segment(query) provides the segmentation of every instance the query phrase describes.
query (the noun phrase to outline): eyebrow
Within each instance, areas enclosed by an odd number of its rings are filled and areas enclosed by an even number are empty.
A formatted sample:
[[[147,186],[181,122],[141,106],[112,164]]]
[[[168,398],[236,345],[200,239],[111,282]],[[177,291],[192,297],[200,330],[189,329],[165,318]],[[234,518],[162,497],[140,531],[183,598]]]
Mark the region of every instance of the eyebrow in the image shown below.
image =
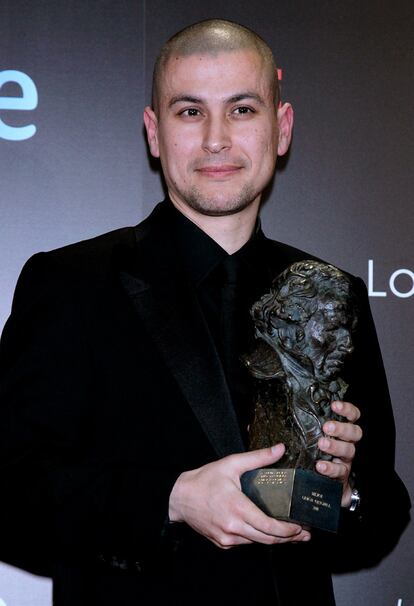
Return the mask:
[[[257,102],[261,105],[264,105],[264,101],[262,97],[254,92],[245,91],[232,96],[224,100],[224,104],[236,103],[240,101],[247,100],[253,100]],[[201,104],[204,102],[202,98],[191,96],[193,95],[182,94],[184,95],[178,95],[171,98],[168,104],[168,107],[172,107],[176,104],[183,102],[184,103]]]
[[[182,102],[197,104],[198,104],[202,103],[202,99],[188,95],[179,95],[172,97],[168,104],[168,107],[171,107],[176,104]]]
[[[256,93],[250,92],[247,91],[233,96],[229,98],[226,102],[229,103],[236,103],[240,101],[247,100],[249,99],[257,101],[260,105],[264,105],[264,101],[262,97]]]

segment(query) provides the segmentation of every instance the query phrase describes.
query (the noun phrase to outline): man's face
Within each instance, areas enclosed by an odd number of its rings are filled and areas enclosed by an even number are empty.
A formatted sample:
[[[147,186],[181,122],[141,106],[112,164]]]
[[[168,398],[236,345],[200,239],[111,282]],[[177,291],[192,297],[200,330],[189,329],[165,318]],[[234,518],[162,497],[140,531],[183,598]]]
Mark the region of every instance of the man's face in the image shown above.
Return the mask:
[[[312,362],[316,378],[323,381],[329,380],[338,376],[342,368],[346,358],[353,351],[351,332],[345,308],[338,301],[328,300],[323,302],[317,311],[313,314],[304,327],[306,347],[304,352]]]
[[[252,204],[259,205],[261,193],[274,173],[277,155],[288,151],[293,114],[288,103],[277,111],[274,102],[269,72],[259,54],[251,49],[231,52],[222,52],[215,55],[201,54],[171,58],[166,66],[160,92],[158,118],[150,108],[146,108],[144,116],[151,152],[156,157],[160,157],[164,175],[171,199],[180,209],[190,208],[201,214],[216,216],[237,213]]]

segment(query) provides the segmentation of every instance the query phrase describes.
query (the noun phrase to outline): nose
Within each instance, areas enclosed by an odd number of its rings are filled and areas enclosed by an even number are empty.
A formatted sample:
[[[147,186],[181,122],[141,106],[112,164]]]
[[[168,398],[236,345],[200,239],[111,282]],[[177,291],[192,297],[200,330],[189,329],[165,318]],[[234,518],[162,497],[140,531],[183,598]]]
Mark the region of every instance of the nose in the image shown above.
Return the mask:
[[[350,354],[353,352],[354,348],[353,346],[351,334],[347,331],[343,331],[343,333],[340,338],[339,341],[338,347],[339,351],[341,351],[345,353]]]
[[[220,152],[231,148],[230,126],[227,122],[224,116],[212,116],[206,121],[203,142],[203,149],[213,154],[216,154]]]

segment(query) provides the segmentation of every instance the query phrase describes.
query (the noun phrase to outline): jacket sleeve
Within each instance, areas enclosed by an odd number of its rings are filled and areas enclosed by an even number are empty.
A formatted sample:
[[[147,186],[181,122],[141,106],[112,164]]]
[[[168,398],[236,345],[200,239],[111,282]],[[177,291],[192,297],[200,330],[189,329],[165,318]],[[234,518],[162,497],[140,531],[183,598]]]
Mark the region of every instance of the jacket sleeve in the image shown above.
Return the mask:
[[[22,272],[16,288],[11,315],[3,332],[0,349],[0,475],[5,498],[2,498],[3,520],[7,520],[0,549],[0,557],[25,568],[32,559],[47,566],[57,553],[76,553],[77,557],[94,558],[103,553],[132,554],[145,557],[160,545],[168,509],[168,499],[177,474],[167,470],[152,470],[150,460],[139,466],[132,462],[121,464],[104,453],[91,449],[90,438],[93,434],[97,411],[88,328],[89,318],[77,293],[78,288],[76,276],[69,278],[49,255],[41,253],[29,260]]]
[[[344,398],[357,405],[361,412],[361,417],[358,422],[363,430],[363,438],[356,446],[356,453],[353,465],[356,486],[361,496],[361,507],[355,512],[343,511],[339,536],[329,538],[334,547],[332,563],[335,571],[340,572],[354,570],[375,565],[393,549],[409,520],[410,500],[406,489],[395,470],[395,426],[387,382],[376,332],[370,309],[366,288],[362,280],[358,279],[355,284],[357,297],[359,302],[359,317],[358,326],[354,339],[354,348],[346,379],[350,387]]]

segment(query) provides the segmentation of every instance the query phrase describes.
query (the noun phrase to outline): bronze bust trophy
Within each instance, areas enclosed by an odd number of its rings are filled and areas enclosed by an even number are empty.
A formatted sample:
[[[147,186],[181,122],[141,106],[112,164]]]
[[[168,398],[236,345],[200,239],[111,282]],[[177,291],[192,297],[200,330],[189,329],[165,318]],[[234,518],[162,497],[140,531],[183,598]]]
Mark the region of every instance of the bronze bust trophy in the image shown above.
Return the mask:
[[[315,461],[330,457],[319,450],[318,439],[324,435],[322,427],[328,419],[339,418],[331,409],[331,402],[343,398],[348,386],[339,375],[346,359],[352,351],[352,334],[357,322],[356,305],[350,282],[346,275],[332,265],[315,261],[306,260],[292,264],[273,281],[271,290],[252,306],[251,312],[258,341],[255,350],[244,358],[244,362],[255,379],[255,405],[254,418],[249,428],[249,448],[253,450],[282,442],[286,445],[285,455],[274,467],[252,471],[242,475],[242,488],[251,499],[269,514],[281,519],[292,520],[334,532],[338,524],[342,487],[339,482],[322,476],[315,471]]]

